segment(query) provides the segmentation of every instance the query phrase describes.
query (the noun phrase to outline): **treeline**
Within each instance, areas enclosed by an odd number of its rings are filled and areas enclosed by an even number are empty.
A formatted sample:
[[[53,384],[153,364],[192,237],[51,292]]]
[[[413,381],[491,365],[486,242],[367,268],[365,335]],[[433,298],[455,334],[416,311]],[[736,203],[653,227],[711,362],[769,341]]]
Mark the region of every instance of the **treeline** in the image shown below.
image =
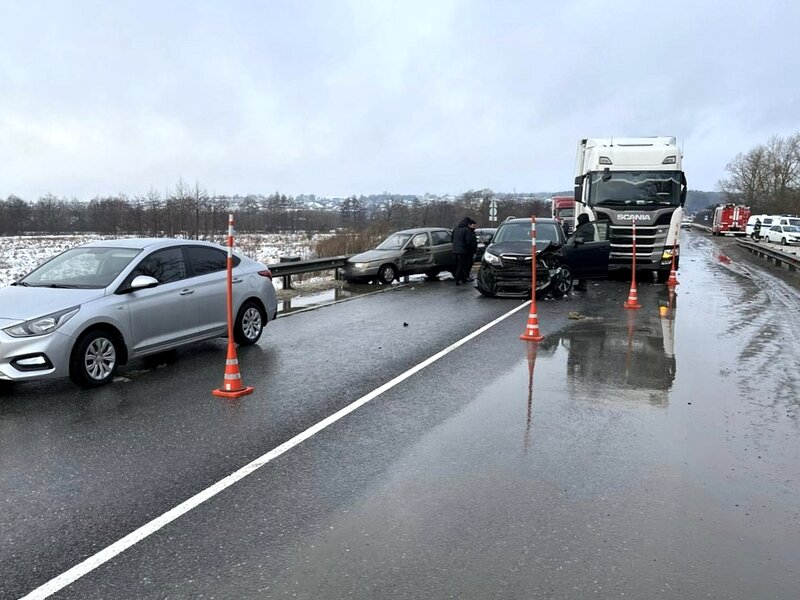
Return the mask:
[[[428,226],[452,226],[465,215],[473,216],[482,226],[488,226],[489,202],[496,199],[499,220],[508,216],[549,215],[549,205],[531,195],[496,194],[489,190],[468,191],[452,199],[433,199],[385,194],[376,197],[354,196],[326,206],[314,206],[285,194],[257,195],[238,197],[211,196],[198,182],[191,187],[180,179],[175,189],[163,194],[153,189],[145,195],[130,197],[123,195],[93,198],[89,202],[46,195],[33,202],[12,195],[0,201],[0,235],[87,233],[198,238],[216,235],[227,231],[227,214],[234,213],[237,232],[264,233],[369,229],[383,231]]]
[[[689,189],[687,193],[687,197],[684,209],[690,214],[695,214],[711,206],[715,206],[719,204],[727,202],[728,198],[724,192],[708,192]]]
[[[800,132],[787,137],[773,136],[768,142],[758,145],[747,152],[738,154],[726,167],[728,176],[720,180],[718,185],[729,201],[749,205],[754,212],[776,214],[800,214]]]

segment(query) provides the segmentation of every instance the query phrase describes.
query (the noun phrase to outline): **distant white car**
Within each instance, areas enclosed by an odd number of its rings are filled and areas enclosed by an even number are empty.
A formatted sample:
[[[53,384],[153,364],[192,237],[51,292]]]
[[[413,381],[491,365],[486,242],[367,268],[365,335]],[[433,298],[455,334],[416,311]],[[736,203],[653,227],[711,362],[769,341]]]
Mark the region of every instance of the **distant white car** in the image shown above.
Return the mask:
[[[189,343],[225,335],[227,331],[226,284],[227,250],[203,241],[160,239],[123,239],[96,242],[70,249],[54,257],[8,287],[0,289],[0,381],[18,381],[68,376],[81,387],[95,387],[110,382],[119,366],[129,359],[172,349]],[[242,345],[257,343],[264,326],[276,317],[277,303],[270,272],[266,266],[241,255],[234,255],[233,286],[234,341]]]
[[[767,230],[766,235],[766,241],[785,245],[792,244],[800,244],[800,227],[792,225],[774,225]]]

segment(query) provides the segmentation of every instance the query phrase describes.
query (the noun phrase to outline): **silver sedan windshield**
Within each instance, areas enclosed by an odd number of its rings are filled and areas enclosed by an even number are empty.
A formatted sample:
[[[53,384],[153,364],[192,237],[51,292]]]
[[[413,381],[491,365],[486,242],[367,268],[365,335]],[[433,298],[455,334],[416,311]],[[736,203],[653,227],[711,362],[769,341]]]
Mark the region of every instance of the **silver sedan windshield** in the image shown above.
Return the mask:
[[[80,247],[66,251],[38,267],[19,281],[17,285],[36,287],[96,288],[106,288],[142,250],[133,248]]]

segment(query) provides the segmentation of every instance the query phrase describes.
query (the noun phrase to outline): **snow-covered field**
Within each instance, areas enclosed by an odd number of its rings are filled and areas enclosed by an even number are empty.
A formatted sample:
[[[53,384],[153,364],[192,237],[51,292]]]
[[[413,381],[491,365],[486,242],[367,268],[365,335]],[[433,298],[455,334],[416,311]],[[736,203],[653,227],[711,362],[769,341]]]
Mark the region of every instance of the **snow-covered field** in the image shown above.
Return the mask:
[[[59,236],[22,236],[0,237],[0,287],[6,286],[51,257],[69,248],[91,241],[106,239],[112,239],[117,236],[85,235],[63,235]],[[304,259],[313,257],[313,251],[317,242],[330,234],[240,234],[235,239],[235,249],[239,252],[266,264],[277,263],[282,256],[299,256]],[[211,241],[224,244],[226,239],[221,236]],[[274,281],[279,287],[279,277]]]

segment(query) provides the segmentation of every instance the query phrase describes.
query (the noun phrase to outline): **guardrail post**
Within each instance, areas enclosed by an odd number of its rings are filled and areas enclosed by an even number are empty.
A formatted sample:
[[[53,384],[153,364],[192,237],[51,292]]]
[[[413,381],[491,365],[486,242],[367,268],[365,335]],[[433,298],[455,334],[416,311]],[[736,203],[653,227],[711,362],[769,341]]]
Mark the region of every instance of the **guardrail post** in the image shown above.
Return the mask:
[[[279,263],[298,262],[302,259],[300,256],[286,256],[282,257],[279,257]],[[285,275],[282,277],[283,283],[283,289],[292,289],[291,282],[291,275]]]

